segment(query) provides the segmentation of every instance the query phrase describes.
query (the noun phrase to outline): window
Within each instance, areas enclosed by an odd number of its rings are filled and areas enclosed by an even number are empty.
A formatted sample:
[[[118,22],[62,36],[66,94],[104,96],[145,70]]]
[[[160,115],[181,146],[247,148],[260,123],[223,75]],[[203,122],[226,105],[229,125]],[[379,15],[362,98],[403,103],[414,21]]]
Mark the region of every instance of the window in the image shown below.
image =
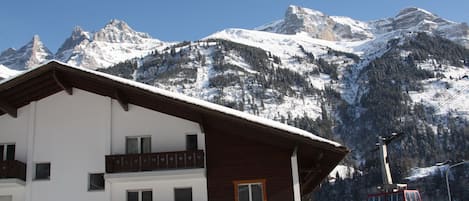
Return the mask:
[[[104,177],[104,173],[95,173],[97,174],[91,173],[93,174],[89,174],[89,185],[88,189],[89,191],[98,190],[104,190],[104,184],[105,186]]]
[[[195,135],[186,135],[186,150],[190,151],[194,151],[198,149],[197,135],[193,134]]]
[[[235,201],[266,201],[265,179],[261,179],[257,180],[252,180],[234,181]]]
[[[0,201],[12,201],[12,196],[10,195],[4,195],[0,196]]]
[[[175,201],[192,201],[192,188],[177,188],[174,190],[175,196]]]
[[[14,160],[15,158],[15,144],[0,144],[0,161],[5,160]]]
[[[46,179],[50,179],[50,163],[37,163],[36,166],[36,170],[35,179],[38,180]]]
[[[149,136],[141,136],[137,137],[126,137],[126,153],[129,154],[152,153],[151,152],[151,137]]]
[[[152,201],[152,190],[130,190],[132,191],[127,191],[127,201]]]

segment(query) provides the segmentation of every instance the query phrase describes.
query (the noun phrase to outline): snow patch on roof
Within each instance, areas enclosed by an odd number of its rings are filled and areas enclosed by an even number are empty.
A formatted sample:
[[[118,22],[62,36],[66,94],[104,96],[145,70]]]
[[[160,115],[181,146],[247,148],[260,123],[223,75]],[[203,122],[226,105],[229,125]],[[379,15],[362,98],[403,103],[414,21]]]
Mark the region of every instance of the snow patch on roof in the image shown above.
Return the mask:
[[[14,76],[22,72],[20,71],[14,70],[7,67],[3,65],[0,65],[0,78],[8,78],[12,76]]]

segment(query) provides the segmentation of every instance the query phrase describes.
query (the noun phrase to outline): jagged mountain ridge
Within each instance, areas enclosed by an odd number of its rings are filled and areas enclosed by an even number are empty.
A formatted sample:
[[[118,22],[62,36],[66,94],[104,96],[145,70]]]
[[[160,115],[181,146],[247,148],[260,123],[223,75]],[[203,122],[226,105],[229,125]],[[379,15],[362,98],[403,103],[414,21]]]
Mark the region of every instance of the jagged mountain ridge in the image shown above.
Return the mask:
[[[394,17],[369,22],[365,22],[341,16],[329,16],[319,11],[295,6],[290,6],[286,11],[284,19],[278,20],[269,24],[256,28],[258,30],[284,34],[296,34],[304,32],[314,38],[332,41],[358,41],[375,38],[383,34],[395,32],[402,32],[402,33],[427,31],[446,38],[469,47],[469,28],[467,23],[458,23],[447,20],[425,10],[418,8],[407,8],[402,10]]]
[[[123,21],[113,19],[105,27],[96,32],[88,32],[77,26],[73,30],[71,36],[67,38],[55,54],[51,53],[40,40],[38,36],[34,36],[32,41],[17,50],[11,48],[4,51],[0,54],[0,64],[16,70],[24,70],[36,66],[49,60],[54,59],[73,65],[94,69],[99,68],[106,67],[128,59],[145,55],[156,49],[161,48],[168,44],[152,37],[146,33],[139,32],[135,31]]]
[[[8,67],[14,70],[24,70],[28,67],[35,66],[45,61],[53,58],[53,54],[50,51],[41,41],[38,35],[35,35],[30,42],[29,42],[24,46],[17,50],[10,48],[0,53],[0,64]]]

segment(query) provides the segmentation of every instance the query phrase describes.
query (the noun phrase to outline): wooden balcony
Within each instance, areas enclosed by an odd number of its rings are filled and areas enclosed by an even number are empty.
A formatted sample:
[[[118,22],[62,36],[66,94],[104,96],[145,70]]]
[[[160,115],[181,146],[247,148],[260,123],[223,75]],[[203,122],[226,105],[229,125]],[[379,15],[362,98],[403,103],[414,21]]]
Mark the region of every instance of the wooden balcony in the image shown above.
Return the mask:
[[[13,178],[20,179],[24,181],[25,181],[26,177],[26,164],[16,160],[7,160],[3,161],[0,161],[0,179],[15,179]]]
[[[176,169],[204,168],[204,150],[197,150],[193,151],[165,152],[156,153],[134,154],[112,155],[106,156],[106,173],[138,172],[143,171],[171,170]]]

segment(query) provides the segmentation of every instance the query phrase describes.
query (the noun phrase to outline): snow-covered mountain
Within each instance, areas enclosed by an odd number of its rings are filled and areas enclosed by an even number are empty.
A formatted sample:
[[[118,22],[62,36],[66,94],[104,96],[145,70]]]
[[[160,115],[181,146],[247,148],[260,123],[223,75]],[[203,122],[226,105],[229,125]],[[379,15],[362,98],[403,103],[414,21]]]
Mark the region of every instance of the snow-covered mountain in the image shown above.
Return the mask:
[[[331,41],[340,41],[345,40],[352,41],[369,39],[373,37],[372,30],[369,28],[367,23],[352,19],[348,17],[330,16],[318,11],[291,5],[287,8],[284,19],[276,21],[266,25],[256,28],[256,30],[266,31],[275,33],[290,34],[295,34],[305,32],[311,37]]]
[[[324,192],[336,192],[335,196],[330,194],[318,195],[317,200],[360,200],[366,192],[361,191],[381,182],[376,161],[367,151],[373,148],[377,136],[402,131],[405,135],[389,147],[394,180],[400,181],[413,176],[412,168],[432,166],[434,162],[450,159],[467,159],[469,142],[469,105],[465,103],[469,96],[469,73],[468,26],[464,23],[451,22],[422,9],[414,8],[403,9],[394,17],[368,22],[364,22],[345,17],[331,16],[311,9],[291,6],[286,10],[285,18],[252,30],[230,28],[212,34],[198,41],[175,43],[165,43],[133,30],[122,21],[114,20],[97,32],[88,32],[76,27],[54,57],[70,64],[93,68],[102,67],[97,70],[178,92],[299,127],[325,137],[343,142],[353,151],[343,164],[351,168],[344,168],[333,185],[323,185]],[[433,189],[439,186],[426,181],[424,200],[442,198]],[[356,199],[349,199],[353,193]]]
[[[38,35],[35,35],[32,40],[22,47],[17,50],[10,48],[0,53],[0,64],[8,67],[14,70],[25,70],[34,66],[36,66],[44,62],[53,58],[53,55],[41,41]]]
[[[423,9],[417,8],[407,8],[402,10],[394,17],[369,22],[365,22],[342,16],[329,16],[319,11],[290,5],[285,14],[285,18],[262,26],[255,29],[258,30],[284,34],[296,34],[304,32],[314,38],[332,41],[359,41],[376,38],[384,34],[400,34],[423,31],[435,34],[469,47],[469,26],[465,23],[458,23],[447,20]]]
[[[331,193],[343,188],[347,191],[333,196],[329,194],[319,195],[317,200],[355,200],[344,197],[353,195],[360,201],[366,193],[361,190],[380,183],[379,168],[367,151],[373,148],[378,135],[386,135],[392,132],[401,131],[407,134],[403,138],[389,147],[394,179],[399,182],[413,175],[412,168],[430,166],[435,162],[450,158],[459,159],[468,157],[469,106],[465,102],[469,97],[469,50],[460,45],[466,36],[452,31],[459,27],[464,33],[465,25],[445,20],[421,9],[411,8],[402,10],[396,17],[366,23],[343,17],[328,16],[320,12],[294,6],[289,6],[286,19],[254,30],[238,29],[225,29],[197,41],[179,43],[139,59],[130,60],[108,68],[99,70],[213,102],[299,127],[328,138],[332,138],[343,142],[353,150],[346,164],[357,170],[340,177],[334,185],[324,185],[325,190],[331,186]],[[429,192],[439,184],[433,182],[420,190]],[[426,194],[424,200],[441,199],[439,194]],[[345,29],[334,28],[338,23],[349,28]]]
[[[67,38],[58,50],[56,54],[51,53],[40,40],[37,34],[29,43],[17,50],[10,48],[4,51],[0,55],[0,64],[16,70],[24,70],[35,66],[51,59],[55,59],[72,65],[84,67],[92,69],[107,67],[126,60],[136,57],[144,56],[155,50],[161,49],[172,43],[166,43],[152,37],[146,33],[138,32],[134,30],[123,21],[113,19],[105,27],[96,32],[88,32],[77,26],[73,30],[71,36]]]
[[[155,50],[162,48],[167,44],[157,39],[154,39],[146,33],[139,32],[135,31],[123,21],[117,20],[111,20],[105,27],[95,33],[87,32],[78,27],[73,30],[72,34],[63,44],[59,49],[56,55],[56,59],[69,64],[93,69],[106,67],[131,58],[143,56]]]

